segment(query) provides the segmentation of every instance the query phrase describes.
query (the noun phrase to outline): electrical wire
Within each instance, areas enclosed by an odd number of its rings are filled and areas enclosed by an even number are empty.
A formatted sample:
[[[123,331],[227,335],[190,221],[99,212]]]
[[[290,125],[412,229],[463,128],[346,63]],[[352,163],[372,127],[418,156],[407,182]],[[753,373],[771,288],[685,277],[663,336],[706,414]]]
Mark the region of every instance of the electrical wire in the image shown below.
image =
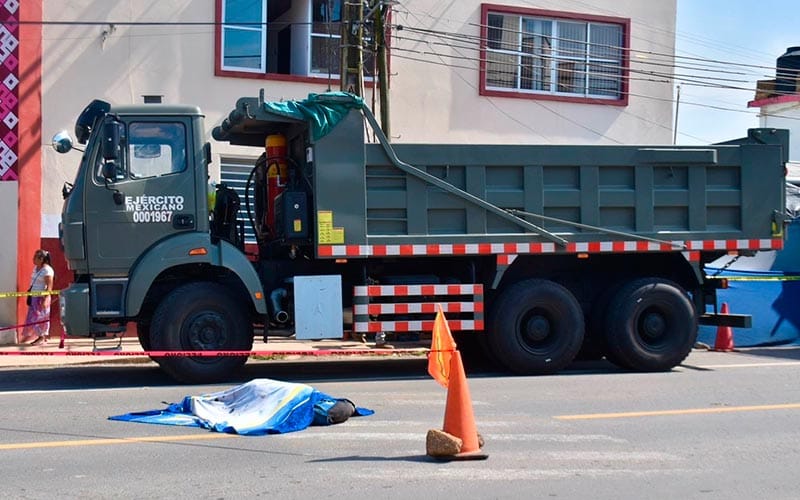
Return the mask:
[[[686,56],[608,44],[595,44],[573,39],[507,29],[479,23],[458,23],[459,26],[469,26],[511,33],[546,37],[551,40],[563,40],[573,44],[584,44],[637,57],[627,57],[631,65],[648,65],[670,69],[681,69],[693,71],[744,76],[751,74],[768,77],[773,75],[759,75],[755,72],[732,71],[732,69],[777,71],[776,67],[736,62],[713,58]],[[670,84],[677,80],[688,86],[752,92],[762,89],[728,84],[733,83],[753,83],[747,80],[680,73],[669,73],[628,67],[627,72],[653,78],[639,78],[601,73],[602,79],[606,81],[615,79]],[[19,21],[8,20],[1,23],[6,26],[36,24],[46,26],[126,26],[130,27],[145,26],[165,27],[188,26],[285,26],[314,24],[310,22],[256,22],[228,23],[220,21]],[[491,41],[479,35],[473,35],[392,23],[395,34],[392,39],[413,42],[414,38],[399,36],[401,30],[419,35],[434,37],[442,41],[436,43],[457,50],[481,51]],[[443,59],[456,57],[461,60],[469,60],[480,63],[482,58],[465,58],[462,54],[455,56],[435,51],[416,51],[422,55],[431,55],[438,58],[438,62],[395,54],[393,57],[475,71],[475,67],[443,63]],[[685,101],[681,103],[719,110],[753,114],[748,111]],[[631,92],[620,92],[620,94],[671,102],[675,100]],[[618,65],[591,62],[592,67],[618,69]],[[409,10],[403,11],[396,7],[392,9],[399,14],[412,15],[422,25],[420,18]],[[771,91],[770,95],[797,95],[793,92]],[[415,51],[394,45],[391,50],[415,52]],[[561,73],[585,73],[580,71],[561,69]],[[654,27],[658,31],[678,35],[678,33]],[[138,35],[126,34],[131,37],[146,36],[161,36],[157,34]],[[797,118],[761,113],[762,116],[775,116],[791,119]],[[430,40],[417,39],[418,43],[432,44]],[[566,55],[586,55],[583,51],[571,54],[566,50]],[[197,33],[176,33],[180,35],[201,34]],[[445,19],[440,16],[434,19]],[[565,54],[563,50],[557,54]],[[444,43],[449,41],[458,43]]]
[[[726,111],[752,115],[753,116],[765,116],[785,119],[795,121],[800,121],[800,118],[773,113],[758,112],[712,105],[682,100],[680,104],[683,104],[700,107],[722,111]],[[434,65],[454,68],[475,70],[477,68],[470,66],[465,66],[430,60],[398,55],[392,57],[426,63]],[[674,102],[674,99],[654,96],[628,91],[620,94],[630,96],[643,98],[665,102]],[[520,91],[520,89],[512,88],[511,91]],[[537,93],[531,92],[532,97]],[[399,50],[395,46],[392,50]],[[541,104],[537,100],[537,104]]]
[[[650,72],[645,73],[648,74],[667,78],[682,79],[686,79],[687,83],[698,84],[708,84],[710,87],[714,81],[741,83],[758,83],[747,80],[709,77],[702,75],[680,74],[669,74]],[[455,39],[461,41],[467,40],[482,41],[487,40],[478,36],[448,33],[435,30],[409,28],[402,25],[395,25],[404,27],[400,30],[409,30],[432,35],[445,39]],[[736,87],[725,84],[720,84],[716,87],[729,90],[739,90],[751,92],[758,92],[757,86],[751,87]],[[776,91],[774,90],[769,93],[776,96],[783,95],[796,95],[796,92],[784,91]],[[469,48],[469,50],[481,50],[480,45],[464,46]],[[516,55],[523,55],[527,57],[533,57],[533,54],[515,52]],[[590,63],[596,66],[603,66],[605,63]],[[428,43],[428,41],[417,39],[422,43]],[[635,72],[635,69],[628,68],[628,71]],[[677,67],[674,65],[665,65],[668,67]],[[721,63],[726,63],[726,61],[718,61]],[[395,45],[394,49],[399,48]]]

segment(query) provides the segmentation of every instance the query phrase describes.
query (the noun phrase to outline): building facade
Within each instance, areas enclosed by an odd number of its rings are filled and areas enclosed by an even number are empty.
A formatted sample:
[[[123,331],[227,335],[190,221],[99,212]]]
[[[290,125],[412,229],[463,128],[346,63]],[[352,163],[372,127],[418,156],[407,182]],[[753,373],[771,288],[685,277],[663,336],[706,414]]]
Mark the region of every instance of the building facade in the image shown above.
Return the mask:
[[[206,114],[207,135],[226,116],[240,96],[256,96],[262,88],[267,100],[303,99],[307,94],[339,89],[342,0],[173,0],[154,2],[110,2],[106,0],[8,0],[0,4],[4,30],[0,34],[0,183],[2,210],[9,215],[0,225],[17,240],[0,242],[0,291],[27,289],[32,251],[39,247],[51,249],[57,273],[56,288],[64,286],[68,277],[57,242],[63,184],[73,179],[80,154],[57,155],[49,146],[49,138],[61,129],[69,130],[85,105],[96,97],[117,104],[152,102],[197,104]],[[499,4],[470,1],[403,0],[393,3],[385,24],[389,53],[391,131],[394,142],[596,144],[664,144],[672,141],[672,81],[676,0],[655,3],[630,0],[507,0]],[[213,142],[213,176],[224,179],[250,167],[256,153]],[[373,36],[366,30],[364,63],[366,103],[376,106],[374,57],[368,46]],[[0,299],[0,327],[24,317],[24,301]]]

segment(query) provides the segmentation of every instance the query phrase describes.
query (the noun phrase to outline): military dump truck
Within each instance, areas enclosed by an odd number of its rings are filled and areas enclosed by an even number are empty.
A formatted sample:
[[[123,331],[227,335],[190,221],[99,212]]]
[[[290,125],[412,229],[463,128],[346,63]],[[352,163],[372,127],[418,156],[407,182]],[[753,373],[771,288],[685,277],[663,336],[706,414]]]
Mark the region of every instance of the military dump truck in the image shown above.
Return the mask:
[[[61,238],[74,282],[62,292],[61,318],[70,336],[111,337],[135,321],[145,351],[180,351],[189,355],[153,357],[167,373],[182,381],[220,380],[245,363],[247,357],[224,354],[252,350],[255,337],[285,330],[301,339],[342,338],[343,330],[369,335],[396,332],[430,332],[436,303],[442,306],[452,330],[462,338],[478,338],[489,356],[516,374],[546,374],[561,370],[582,350],[635,371],[663,371],[678,365],[693,348],[699,323],[746,326],[749,316],[716,314],[715,290],[725,283],[704,276],[703,265],[727,253],[745,254],[781,248],[784,222],[784,166],[788,152],[788,131],[752,128],[745,138],[711,146],[503,145],[391,144],[360,99],[343,93],[313,94],[303,101],[265,102],[262,96],[241,98],[212,134],[216,141],[253,148],[254,165],[242,196],[223,186],[208,196],[208,167],[213,157],[201,111],[196,107],[171,105],[113,106],[97,99],[87,106],[75,123],[76,141],[86,147],[74,183],[65,186]],[[56,151],[68,152],[74,143],[67,133],[53,137]],[[240,219],[252,228],[256,243],[245,246]],[[368,143],[365,123],[378,140]],[[220,356],[200,356],[197,351],[218,351]]]

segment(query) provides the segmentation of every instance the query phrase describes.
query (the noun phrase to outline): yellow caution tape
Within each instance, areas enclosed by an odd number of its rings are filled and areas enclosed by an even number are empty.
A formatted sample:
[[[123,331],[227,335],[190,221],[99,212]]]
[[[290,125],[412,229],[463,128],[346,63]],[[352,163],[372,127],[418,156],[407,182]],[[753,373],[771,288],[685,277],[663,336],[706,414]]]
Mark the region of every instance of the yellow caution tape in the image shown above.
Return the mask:
[[[754,282],[791,281],[796,281],[800,280],[800,276],[763,276],[759,277],[753,276],[715,276],[711,277],[707,276],[706,279],[724,279],[728,281],[741,281],[745,282],[750,281]]]
[[[60,291],[55,290],[51,291],[36,291],[14,292],[0,292],[0,298],[26,297],[29,296],[37,296],[58,295]]]

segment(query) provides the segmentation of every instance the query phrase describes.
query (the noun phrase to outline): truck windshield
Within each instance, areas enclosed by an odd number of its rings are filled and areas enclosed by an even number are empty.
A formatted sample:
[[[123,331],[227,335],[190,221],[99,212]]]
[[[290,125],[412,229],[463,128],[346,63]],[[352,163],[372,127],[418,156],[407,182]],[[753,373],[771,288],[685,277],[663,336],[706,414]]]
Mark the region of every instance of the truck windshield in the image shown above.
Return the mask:
[[[127,170],[121,167],[117,174],[117,181],[121,181],[127,178],[136,179],[166,175],[184,171],[187,165],[186,156],[186,128],[184,124],[179,122],[145,122],[137,121],[128,124],[124,147],[127,151]],[[98,148],[93,156],[94,174],[98,181],[103,182],[102,167],[104,162]]]

